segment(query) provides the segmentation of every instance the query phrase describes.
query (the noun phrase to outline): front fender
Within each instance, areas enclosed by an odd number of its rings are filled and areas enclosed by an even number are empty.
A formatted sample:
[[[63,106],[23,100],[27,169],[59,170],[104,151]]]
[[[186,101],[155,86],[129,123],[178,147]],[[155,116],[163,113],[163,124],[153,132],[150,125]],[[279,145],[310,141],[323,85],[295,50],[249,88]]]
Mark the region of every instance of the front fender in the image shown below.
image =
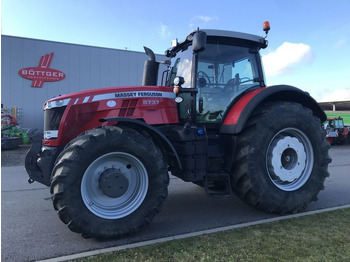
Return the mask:
[[[136,119],[117,117],[111,118],[103,118],[98,121],[103,122],[112,122],[117,125],[120,125],[132,128],[138,128],[147,132],[151,136],[153,140],[156,144],[162,151],[165,156],[167,161],[170,166],[174,166],[181,170],[182,166],[178,155],[174,147],[167,137],[161,132],[156,128],[142,121]]]
[[[237,134],[241,132],[250,116],[257,107],[261,104],[271,101],[287,101],[299,103],[308,108],[312,110],[315,115],[320,118],[322,122],[326,120],[326,115],[318,104],[308,93],[301,90],[295,87],[287,85],[277,85],[275,86],[267,87],[263,87],[251,91],[242,96],[240,99],[233,104],[230,110],[225,114],[223,123],[220,129],[220,133],[225,134]]]

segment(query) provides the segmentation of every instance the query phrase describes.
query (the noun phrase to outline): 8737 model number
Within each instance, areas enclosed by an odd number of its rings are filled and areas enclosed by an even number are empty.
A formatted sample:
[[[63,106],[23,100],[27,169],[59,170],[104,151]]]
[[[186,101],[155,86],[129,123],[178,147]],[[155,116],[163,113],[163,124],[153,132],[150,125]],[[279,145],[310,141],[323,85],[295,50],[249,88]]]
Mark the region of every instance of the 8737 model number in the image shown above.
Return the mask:
[[[158,105],[159,104],[159,100],[143,100],[143,105]]]

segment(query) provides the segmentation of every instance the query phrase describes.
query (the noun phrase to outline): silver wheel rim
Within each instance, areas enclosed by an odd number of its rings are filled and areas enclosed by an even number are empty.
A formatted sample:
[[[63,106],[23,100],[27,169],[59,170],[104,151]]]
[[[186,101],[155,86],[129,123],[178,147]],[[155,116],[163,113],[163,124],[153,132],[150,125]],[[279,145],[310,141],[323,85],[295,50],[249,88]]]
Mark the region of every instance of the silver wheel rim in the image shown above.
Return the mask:
[[[85,172],[81,184],[81,195],[84,203],[91,212],[99,217],[107,219],[118,219],[127,216],[136,210],[143,202],[147,193],[148,187],[148,177],[146,169],[140,160],[132,155],[122,152],[113,152],[101,156],[91,163]],[[118,175],[125,188],[116,195],[115,193],[107,194],[104,189],[108,183],[104,182],[101,188],[101,177],[106,176],[106,172]],[[118,181],[113,183],[115,187],[118,186]],[[108,189],[112,193],[114,188]]]
[[[266,160],[266,165],[269,177],[276,187],[284,191],[294,191],[302,187],[308,180],[312,172],[314,163],[314,156],[312,144],[306,135],[301,130],[294,128],[286,128],[277,133],[272,139],[267,149]]]

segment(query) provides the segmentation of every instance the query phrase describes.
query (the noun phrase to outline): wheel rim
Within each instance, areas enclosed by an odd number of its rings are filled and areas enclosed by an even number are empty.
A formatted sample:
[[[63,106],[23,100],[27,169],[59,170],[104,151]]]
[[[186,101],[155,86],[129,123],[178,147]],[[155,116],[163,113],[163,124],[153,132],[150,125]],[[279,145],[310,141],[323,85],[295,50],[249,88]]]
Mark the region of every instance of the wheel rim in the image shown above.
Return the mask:
[[[269,177],[276,187],[284,191],[293,191],[298,189],[304,185],[308,180],[313,170],[314,158],[313,148],[311,143],[307,136],[300,130],[295,128],[286,128],[277,133],[272,139],[267,149],[266,160],[266,164]]]
[[[142,203],[147,193],[148,187],[148,179],[147,170],[139,159],[127,153],[121,152],[113,152],[101,156],[91,163],[85,172],[81,184],[81,193],[83,201],[87,208],[94,214],[102,218],[109,219],[116,219],[124,217],[135,211]]]

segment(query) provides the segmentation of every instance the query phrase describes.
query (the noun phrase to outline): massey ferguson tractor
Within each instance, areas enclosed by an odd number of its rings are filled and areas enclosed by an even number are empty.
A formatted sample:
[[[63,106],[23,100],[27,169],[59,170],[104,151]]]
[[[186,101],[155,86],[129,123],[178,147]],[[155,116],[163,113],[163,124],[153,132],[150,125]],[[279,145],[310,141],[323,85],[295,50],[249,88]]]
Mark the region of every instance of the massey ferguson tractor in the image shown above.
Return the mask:
[[[168,193],[169,174],[203,187],[209,196],[226,198],[234,193],[247,204],[268,212],[286,214],[302,211],[311,201],[315,201],[320,190],[324,188],[325,177],[329,176],[328,165],[331,160],[328,154],[329,147],[321,123],[326,120],[326,115],[310,95],[295,87],[286,85],[266,86],[259,50],[267,47],[268,43],[265,37],[230,31],[198,29],[187,36],[182,42],[174,41],[172,47],[165,52],[168,61],[157,62],[151,49],[145,48],[149,58],[145,63],[142,86],[104,88],[63,95],[46,101],[44,105],[44,137],[32,133],[32,146],[27,154],[25,164],[30,183],[36,181],[50,187],[54,207],[62,221],[68,225],[69,229],[87,238],[93,237],[99,239],[116,238],[129,234],[150,223],[153,217],[159,213]],[[160,64],[166,65],[168,69],[162,72],[162,83],[157,83]],[[270,25],[266,22],[263,26],[267,36]]]

